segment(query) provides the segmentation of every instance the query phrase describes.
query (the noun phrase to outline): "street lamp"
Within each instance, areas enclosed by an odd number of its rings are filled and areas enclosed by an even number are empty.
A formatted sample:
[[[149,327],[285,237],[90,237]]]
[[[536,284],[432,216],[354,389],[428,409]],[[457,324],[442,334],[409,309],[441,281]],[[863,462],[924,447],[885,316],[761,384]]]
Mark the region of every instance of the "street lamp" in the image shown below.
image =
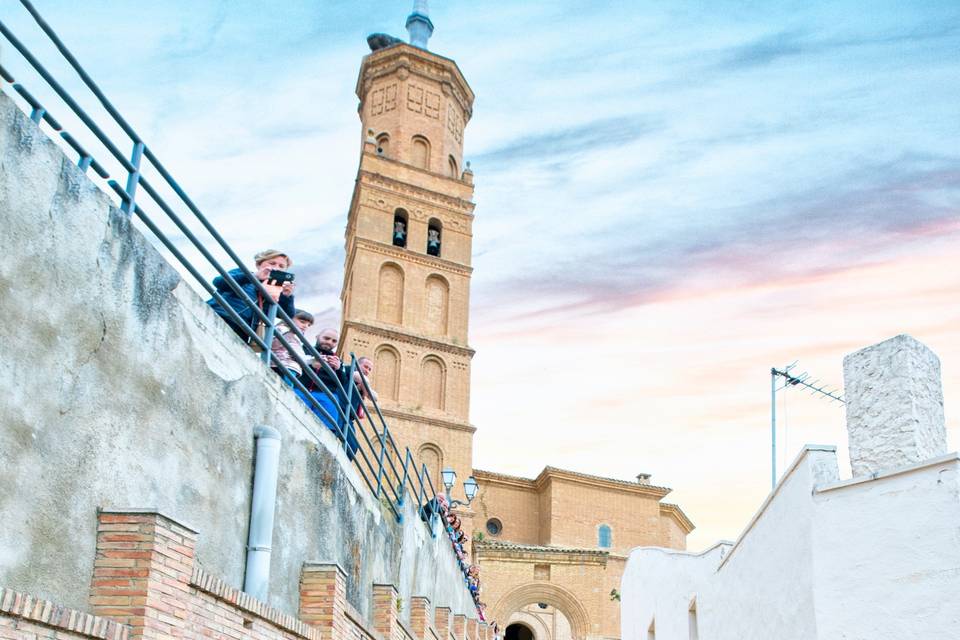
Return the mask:
[[[459,500],[449,499],[448,501],[450,508],[461,506],[469,506],[476,495],[478,488],[478,484],[473,476],[470,476],[463,484],[465,496],[468,499],[464,502]],[[442,481],[449,497],[456,480],[456,472],[451,468],[445,468],[441,471]]]

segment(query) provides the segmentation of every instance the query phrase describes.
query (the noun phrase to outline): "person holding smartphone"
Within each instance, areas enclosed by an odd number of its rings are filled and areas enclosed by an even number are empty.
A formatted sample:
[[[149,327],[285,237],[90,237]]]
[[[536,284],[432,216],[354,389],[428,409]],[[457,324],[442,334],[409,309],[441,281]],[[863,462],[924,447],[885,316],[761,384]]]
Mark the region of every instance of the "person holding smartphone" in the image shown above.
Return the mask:
[[[295,288],[294,275],[288,271],[293,262],[284,252],[272,249],[259,252],[254,257],[256,271],[250,272],[240,269],[235,269],[228,272],[249,298],[264,311],[267,303],[254,283],[254,279],[258,280],[274,302],[278,302],[281,308],[291,317],[295,316],[294,292]],[[218,275],[212,282],[221,297],[240,317],[247,326],[255,332],[260,324],[260,320],[246,299],[236,293],[224,277]],[[250,341],[248,335],[241,326],[237,325],[216,299],[206,301],[246,343]]]

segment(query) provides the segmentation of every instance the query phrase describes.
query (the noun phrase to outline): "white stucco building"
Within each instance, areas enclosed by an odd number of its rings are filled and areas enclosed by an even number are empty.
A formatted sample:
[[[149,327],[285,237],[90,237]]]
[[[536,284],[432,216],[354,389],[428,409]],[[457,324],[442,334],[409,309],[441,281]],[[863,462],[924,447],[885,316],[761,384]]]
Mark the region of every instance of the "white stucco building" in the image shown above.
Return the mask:
[[[929,349],[909,336],[899,336],[847,356],[843,361],[853,479],[840,480],[835,447],[806,445],[734,543],[722,542],[699,554],[655,548],[633,549],[622,580],[621,636],[625,640],[855,640],[960,638],[960,455],[947,452],[939,361]]]

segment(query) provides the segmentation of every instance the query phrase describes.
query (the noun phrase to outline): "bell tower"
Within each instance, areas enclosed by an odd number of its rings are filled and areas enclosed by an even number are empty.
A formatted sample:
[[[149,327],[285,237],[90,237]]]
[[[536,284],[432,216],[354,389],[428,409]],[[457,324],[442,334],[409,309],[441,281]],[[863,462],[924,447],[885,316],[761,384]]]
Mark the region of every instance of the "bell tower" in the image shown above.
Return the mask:
[[[346,229],[342,338],[343,352],[369,356],[374,361],[373,386],[398,443],[409,447],[418,461],[427,464],[435,490],[442,490],[441,468],[454,468],[458,479],[452,497],[463,499],[462,484],[472,473],[472,447],[474,428],[469,421],[470,364],[474,352],[468,345],[469,288],[472,269],[473,174],[463,167],[463,129],[471,117],[474,95],[455,62],[425,49],[433,27],[427,15],[426,2],[418,1],[407,23],[413,45],[379,33],[368,38],[372,52],[363,59],[356,88],[362,129],[362,151]]]

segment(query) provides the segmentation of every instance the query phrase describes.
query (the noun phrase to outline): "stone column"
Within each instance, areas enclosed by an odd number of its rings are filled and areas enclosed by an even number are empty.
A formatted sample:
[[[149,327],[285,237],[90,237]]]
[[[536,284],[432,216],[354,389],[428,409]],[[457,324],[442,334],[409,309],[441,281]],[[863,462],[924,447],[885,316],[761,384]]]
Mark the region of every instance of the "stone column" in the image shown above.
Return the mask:
[[[157,638],[184,637],[197,533],[152,509],[107,509],[99,511],[95,561],[90,596],[93,613],[130,626],[132,638]]]
[[[426,640],[431,624],[431,607],[429,598],[421,596],[415,596],[411,598],[410,609],[410,626],[413,633],[421,640]]]
[[[399,629],[397,605],[398,592],[394,585],[388,584],[373,584],[373,628],[385,638],[393,638]]]
[[[346,573],[338,564],[325,564],[305,563],[302,568],[300,587],[300,608],[299,617],[303,622],[320,628],[325,638],[340,640],[347,637],[346,601]]]
[[[479,640],[479,621],[474,618],[468,618],[467,623],[467,628],[466,632],[468,640]]]
[[[867,475],[920,462],[946,453],[946,435],[939,359],[929,348],[910,336],[900,335],[846,356],[843,361],[848,438],[853,477]]]

